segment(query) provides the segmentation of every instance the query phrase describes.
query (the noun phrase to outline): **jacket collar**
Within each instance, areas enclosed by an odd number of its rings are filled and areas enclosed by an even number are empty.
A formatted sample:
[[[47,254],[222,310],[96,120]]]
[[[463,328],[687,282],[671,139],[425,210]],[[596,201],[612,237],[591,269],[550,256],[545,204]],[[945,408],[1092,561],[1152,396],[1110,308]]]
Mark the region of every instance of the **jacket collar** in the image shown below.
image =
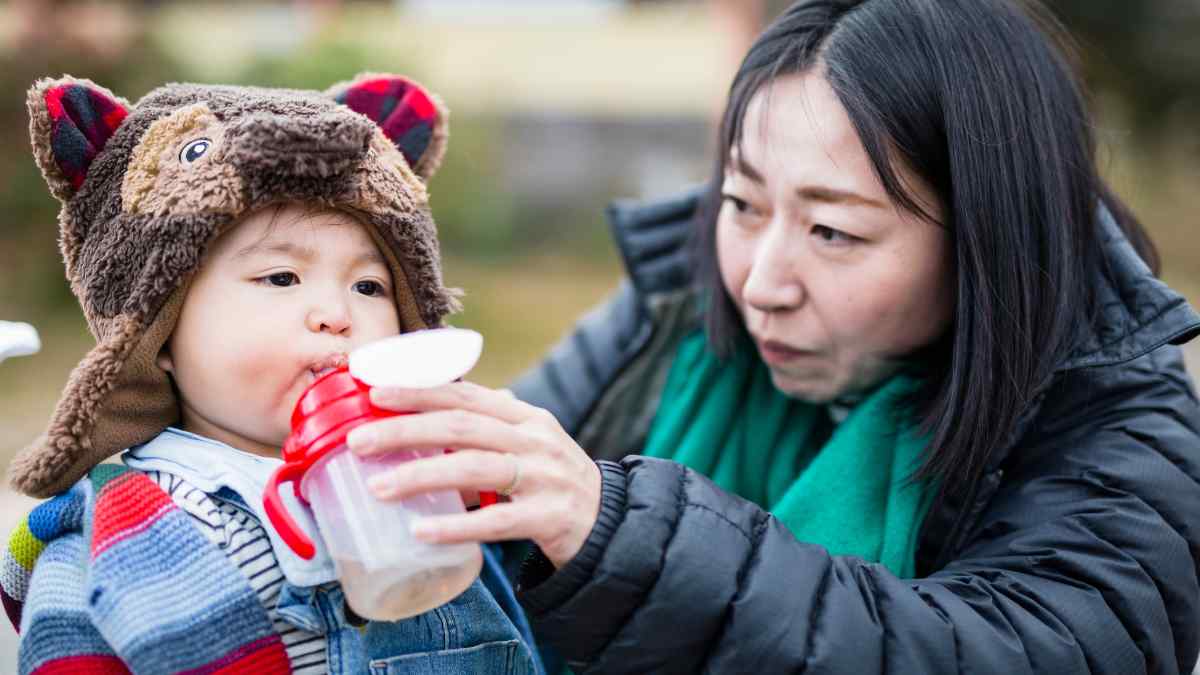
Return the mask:
[[[1181,344],[1200,334],[1200,317],[1184,298],[1157,278],[1141,259],[1108,210],[1101,207],[1099,215],[1103,251],[1109,266],[1109,276],[1099,275],[1095,282],[1099,311],[1096,321],[1083,329],[1076,346],[1056,369],[1061,372],[1078,368],[1118,364],[1144,355],[1166,344]]]

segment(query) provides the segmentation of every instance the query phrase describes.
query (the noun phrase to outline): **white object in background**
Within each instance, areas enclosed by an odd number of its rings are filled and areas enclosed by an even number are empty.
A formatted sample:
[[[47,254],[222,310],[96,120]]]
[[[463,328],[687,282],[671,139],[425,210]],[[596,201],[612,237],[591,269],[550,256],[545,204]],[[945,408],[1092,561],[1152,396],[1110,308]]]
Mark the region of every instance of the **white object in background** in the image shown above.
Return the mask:
[[[36,354],[40,349],[41,345],[37,331],[33,326],[27,323],[18,322],[0,321],[0,362],[10,357]]]
[[[349,372],[355,378],[371,386],[389,386],[413,388],[434,387],[455,381],[473,368],[482,353],[483,336],[474,330],[451,328],[439,328],[411,332],[375,341],[352,351],[349,356]]]

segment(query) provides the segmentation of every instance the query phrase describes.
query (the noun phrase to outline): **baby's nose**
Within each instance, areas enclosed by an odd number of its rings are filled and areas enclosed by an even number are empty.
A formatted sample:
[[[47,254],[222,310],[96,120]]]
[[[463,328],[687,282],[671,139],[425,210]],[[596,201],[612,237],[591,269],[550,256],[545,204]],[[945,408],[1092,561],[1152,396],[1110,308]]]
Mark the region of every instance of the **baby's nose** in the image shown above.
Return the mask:
[[[306,322],[310,330],[314,332],[326,332],[334,334],[343,334],[349,331],[351,327],[351,321],[348,313],[338,308],[318,308],[310,311]]]

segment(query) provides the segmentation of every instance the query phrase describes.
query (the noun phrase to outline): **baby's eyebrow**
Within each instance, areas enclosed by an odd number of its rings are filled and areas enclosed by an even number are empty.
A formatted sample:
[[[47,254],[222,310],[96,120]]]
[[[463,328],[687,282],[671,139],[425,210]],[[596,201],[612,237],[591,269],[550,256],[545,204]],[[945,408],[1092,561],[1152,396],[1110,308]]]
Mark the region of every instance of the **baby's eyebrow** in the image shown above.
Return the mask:
[[[249,245],[239,250],[232,256],[236,259],[244,258],[257,253],[276,253],[295,258],[305,262],[311,262],[318,257],[316,250],[311,247],[285,241],[263,242],[259,241]],[[379,251],[373,248],[363,251],[355,256],[352,262],[352,266],[367,263],[386,265],[386,261]]]
[[[359,254],[354,258],[353,263],[355,265],[362,263],[372,263],[386,266],[386,262],[383,256],[376,250],[372,249],[373,250],[366,250]]]
[[[267,242],[258,241],[245,247],[234,253],[233,258],[243,258],[258,253],[277,253],[307,261],[312,261],[317,255],[313,248],[285,241]]]

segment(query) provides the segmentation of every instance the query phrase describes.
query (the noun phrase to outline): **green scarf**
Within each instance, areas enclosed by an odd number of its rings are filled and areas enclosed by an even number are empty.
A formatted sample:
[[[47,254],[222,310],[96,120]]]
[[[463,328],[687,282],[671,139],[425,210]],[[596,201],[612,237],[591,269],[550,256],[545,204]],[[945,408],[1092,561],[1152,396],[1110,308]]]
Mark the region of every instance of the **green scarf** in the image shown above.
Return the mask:
[[[752,349],[743,349],[723,362],[710,352],[702,329],[682,339],[643,452],[646,456],[673,459],[707,476],[722,488],[754,502],[782,521],[800,541],[822,545],[833,555],[850,555],[881,563],[900,578],[913,577],[918,530],[929,506],[932,489],[909,480],[929,439],[917,435],[913,421],[901,405],[903,398],[913,392],[920,382],[907,375],[896,375],[870,392],[836,428],[824,407],[789,398],[772,385],[768,368]]]

